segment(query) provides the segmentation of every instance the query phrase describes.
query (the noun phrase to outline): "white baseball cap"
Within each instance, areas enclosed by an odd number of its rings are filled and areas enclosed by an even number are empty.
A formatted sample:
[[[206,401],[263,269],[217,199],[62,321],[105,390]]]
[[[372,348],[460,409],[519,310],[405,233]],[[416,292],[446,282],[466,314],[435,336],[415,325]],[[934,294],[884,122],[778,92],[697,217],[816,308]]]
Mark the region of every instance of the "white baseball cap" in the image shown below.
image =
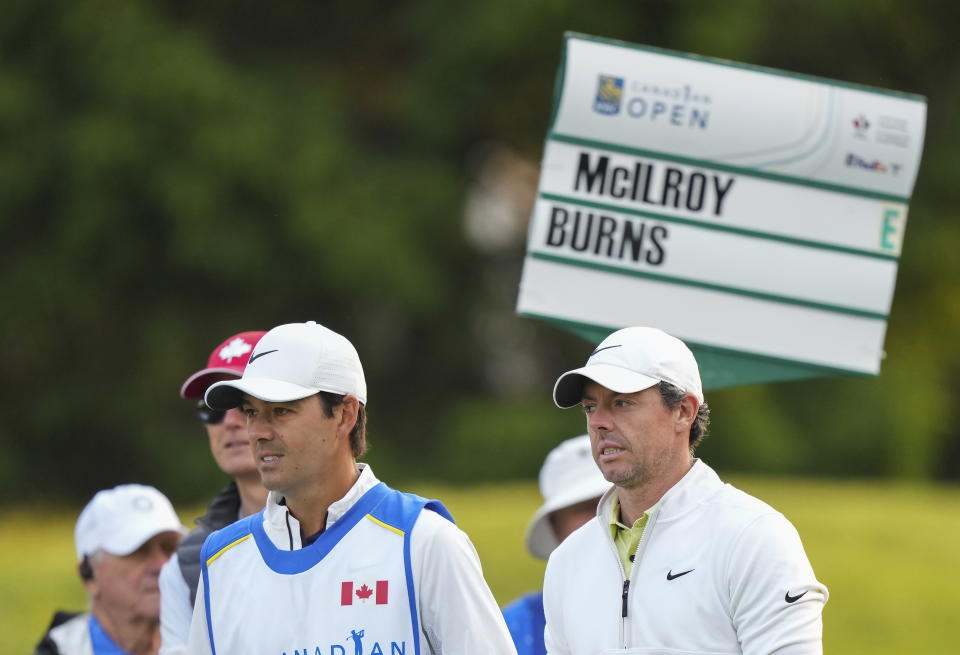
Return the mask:
[[[176,532],[182,535],[186,532],[169,500],[154,487],[137,484],[125,484],[97,492],[84,508],[79,516],[75,528],[75,543],[78,560],[102,550],[117,556],[129,555],[154,536],[164,532]]]
[[[545,560],[559,544],[549,520],[549,515],[553,512],[603,495],[612,485],[603,476],[593,459],[589,437],[582,435],[563,441],[548,454],[539,472],[539,486],[544,503],[534,514],[529,523],[526,534],[526,544],[530,554]]]
[[[629,327],[614,332],[601,342],[591,354],[583,367],[566,372],[558,378],[554,388],[553,395],[556,405],[561,408],[573,407],[581,402],[584,380],[589,379],[617,393],[634,393],[651,387],[662,381],[666,382],[695,397],[702,404],[704,400],[698,365],[690,349],[680,340],[656,328],[644,327]]]
[[[367,399],[367,388],[359,357],[352,343],[341,335],[313,321],[283,325],[273,328],[262,337],[251,354],[240,379],[221,381],[209,386],[205,396],[206,404],[214,409],[225,410],[240,406],[244,393],[268,402],[287,402],[307,397],[323,391],[340,395],[353,395],[365,406]]]

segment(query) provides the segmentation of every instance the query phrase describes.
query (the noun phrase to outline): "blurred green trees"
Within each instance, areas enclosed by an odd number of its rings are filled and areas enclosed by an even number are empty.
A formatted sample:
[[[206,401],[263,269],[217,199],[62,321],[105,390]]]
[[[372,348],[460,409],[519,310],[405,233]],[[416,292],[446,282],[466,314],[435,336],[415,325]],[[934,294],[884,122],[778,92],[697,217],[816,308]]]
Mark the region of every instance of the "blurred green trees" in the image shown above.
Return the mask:
[[[574,337],[512,316],[523,246],[516,237],[486,249],[465,238],[464,217],[468,200],[505,161],[519,162],[514,181],[539,160],[564,29],[922,94],[929,98],[928,129],[887,337],[888,358],[880,378],[819,380],[713,392],[714,432],[700,452],[722,468],[836,475],[960,478],[960,432],[953,423],[960,377],[958,259],[956,116],[960,107],[960,51],[955,47],[960,8],[949,2],[631,2],[579,3],[568,0],[441,2],[263,3],[33,0],[9,2],[0,18],[0,289],[4,298],[0,483],[6,498],[75,495],[125,481],[153,482],[176,498],[199,497],[220,483],[198,424],[176,390],[219,341],[234,332],[313,318],[351,337],[362,356],[370,385],[371,460],[381,475],[462,480],[531,476],[552,443],[583,431],[580,415],[553,409],[548,393],[556,374],[584,359],[588,346]],[[522,216],[523,192],[511,210]]]

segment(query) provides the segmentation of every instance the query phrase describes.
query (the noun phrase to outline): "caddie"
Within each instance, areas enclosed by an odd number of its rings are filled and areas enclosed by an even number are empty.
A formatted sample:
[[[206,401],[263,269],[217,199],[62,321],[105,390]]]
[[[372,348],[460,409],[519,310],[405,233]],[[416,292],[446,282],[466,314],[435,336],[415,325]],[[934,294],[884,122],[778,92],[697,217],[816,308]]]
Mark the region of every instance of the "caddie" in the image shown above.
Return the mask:
[[[822,610],[828,596],[827,588],[817,580],[795,529],[783,515],[761,501],[722,482],[712,468],[693,456],[710,420],[695,357],[683,342],[655,328],[630,327],[612,333],[590,354],[585,365],[559,376],[552,395],[560,408],[583,407],[594,460],[613,488],[601,498],[595,518],[571,535],[551,554],[545,574],[544,593],[546,651],[552,655],[608,653],[699,653],[803,655],[822,653]]]
[[[477,552],[440,502],[393,490],[377,479],[369,465],[356,463],[366,448],[367,385],[357,352],[346,338],[312,321],[282,325],[269,331],[257,344],[240,379],[215,383],[206,391],[206,403],[216,411],[242,407],[262,480],[269,491],[265,510],[208,536],[201,553],[201,580],[187,647],[190,654],[319,652],[325,655],[415,655],[421,653],[516,653],[501,615],[483,578]]]

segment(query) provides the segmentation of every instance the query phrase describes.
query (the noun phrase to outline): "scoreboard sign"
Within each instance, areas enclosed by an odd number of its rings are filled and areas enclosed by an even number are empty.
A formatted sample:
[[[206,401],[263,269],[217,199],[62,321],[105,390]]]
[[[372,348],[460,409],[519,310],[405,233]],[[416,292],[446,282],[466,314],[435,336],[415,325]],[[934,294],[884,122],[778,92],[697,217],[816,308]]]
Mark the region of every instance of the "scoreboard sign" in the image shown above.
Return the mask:
[[[544,150],[537,200],[532,216],[518,303],[519,314],[550,321],[595,341],[626,325],[654,325],[685,340],[697,353],[706,387],[715,387],[824,375],[878,374],[910,198],[919,167],[927,108],[923,97],[568,33],[556,88],[554,111]]]

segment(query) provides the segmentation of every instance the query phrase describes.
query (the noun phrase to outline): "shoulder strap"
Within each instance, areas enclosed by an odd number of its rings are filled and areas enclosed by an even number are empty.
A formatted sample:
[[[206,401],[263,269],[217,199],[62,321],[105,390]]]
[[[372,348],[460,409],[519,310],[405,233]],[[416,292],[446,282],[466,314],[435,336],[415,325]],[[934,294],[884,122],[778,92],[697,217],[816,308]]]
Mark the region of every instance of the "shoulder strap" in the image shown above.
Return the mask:
[[[389,491],[375,508],[369,511],[370,515],[382,523],[408,534],[423,509],[428,509],[437,513],[454,524],[454,518],[439,500],[429,500],[415,494],[396,491],[387,487]]]
[[[253,514],[212,533],[206,538],[200,551],[199,563],[200,569],[205,568],[209,560],[223,549],[242,537],[251,533],[255,524],[262,521],[263,511]]]
[[[210,595],[208,567],[211,562],[219,553],[238,540],[253,533],[254,527],[262,521],[264,510],[260,511],[212,533],[207,537],[200,551],[199,565],[200,575],[204,581],[204,595],[203,599],[207,622],[208,636],[212,655],[216,655],[216,647],[213,632],[212,619],[210,609]]]
[[[415,655],[420,655],[419,626],[419,617],[416,600],[415,581],[413,575],[411,549],[411,535],[413,527],[422,511],[428,509],[437,513],[454,524],[452,516],[438,500],[429,500],[414,494],[396,491],[385,486],[388,492],[383,498],[368,514],[384,526],[403,535],[403,550],[405,573],[414,650]]]

